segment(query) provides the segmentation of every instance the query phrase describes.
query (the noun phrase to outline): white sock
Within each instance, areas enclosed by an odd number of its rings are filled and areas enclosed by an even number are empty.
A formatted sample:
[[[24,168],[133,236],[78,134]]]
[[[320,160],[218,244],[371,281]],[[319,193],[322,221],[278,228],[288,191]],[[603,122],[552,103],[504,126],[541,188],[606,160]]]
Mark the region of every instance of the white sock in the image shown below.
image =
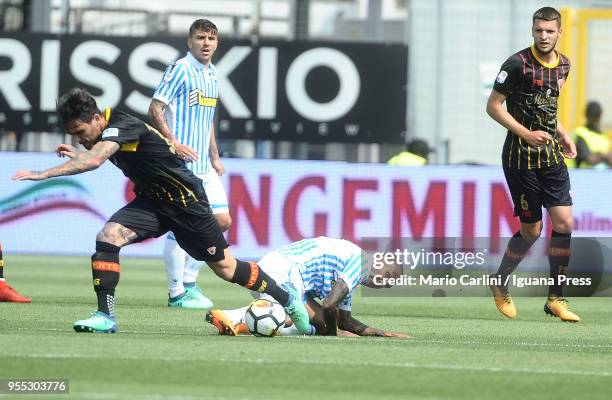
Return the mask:
[[[295,324],[290,325],[292,326],[281,328],[278,333],[279,336],[292,336],[301,335],[301,334],[295,326]]]
[[[187,254],[186,256],[186,260],[183,275],[183,283],[196,283],[199,272],[204,262],[195,259]]]
[[[171,298],[175,297],[185,292],[183,284],[183,278],[187,253],[179,246],[175,240],[169,238],[170,234],[166,238],[164,246],[163,256],[166,268],[169,294]]]
[[[249,306],[245,306],[240,308],[228,310],[223,310],[230,318],[231,319],[233,324],[236,325],[236,324],[244,322],[245,313]]]

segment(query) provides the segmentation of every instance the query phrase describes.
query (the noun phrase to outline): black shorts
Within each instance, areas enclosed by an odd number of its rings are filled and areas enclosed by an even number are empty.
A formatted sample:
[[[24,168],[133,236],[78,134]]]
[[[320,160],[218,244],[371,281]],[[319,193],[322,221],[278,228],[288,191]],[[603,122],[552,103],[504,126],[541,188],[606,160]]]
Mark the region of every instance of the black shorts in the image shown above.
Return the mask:
[[[533,223],[542,220],[542,207],[548,208],[555,206],[567,206],[572,205],[570,180],[567,168],[563,161],[558,164],[549,168],[535,169],[516,169],[504,167],[504,173],[512,198],[514,205],[514,214],[520,218],[521,222],[528,223]]]
[[[191,256],[200,261],[219,261],[224,259],[224,251],[228,245],[207,202],[202,201],[183,207],[162,201],[138,197],[112,215],[109,221],[117,223],[135,232],[138,236],[138,242],[153,237],[158,237],[169,231],[173,232],[179,245]]]

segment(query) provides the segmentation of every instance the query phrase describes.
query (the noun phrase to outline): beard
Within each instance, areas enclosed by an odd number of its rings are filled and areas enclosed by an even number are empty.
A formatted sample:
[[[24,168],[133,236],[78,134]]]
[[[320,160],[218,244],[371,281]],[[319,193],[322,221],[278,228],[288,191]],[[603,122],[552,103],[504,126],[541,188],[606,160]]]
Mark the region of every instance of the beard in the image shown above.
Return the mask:
[[[556,45],[557,41],[553,42],[548,50],[543,50],[536,42],[535,46],[538,51],[539,52],[544,55],[548,55],[549,54],[555,50]]]

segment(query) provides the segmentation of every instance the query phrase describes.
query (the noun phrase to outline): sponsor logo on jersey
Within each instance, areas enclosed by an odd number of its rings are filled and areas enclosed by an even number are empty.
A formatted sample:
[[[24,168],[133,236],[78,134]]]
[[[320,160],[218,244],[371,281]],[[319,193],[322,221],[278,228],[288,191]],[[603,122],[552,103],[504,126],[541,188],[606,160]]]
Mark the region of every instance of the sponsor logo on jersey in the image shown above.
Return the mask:
[[[501,84],[503,84],[505,81],[508,75],[508,73],[507,72],[502,70],[503,71],[500,71],[496,79],[497,82]]]
[[[207,107],[216,107],[217,103],[217,98],[206,97],[203,95],[200,89],[193,89],[189,94],[189,106],[193,106],[197,105]]]
[[[118,137],[119,133],[119,130],[116,128],[108,128],[104,130],[102,134],[102,138],[114,137]]]

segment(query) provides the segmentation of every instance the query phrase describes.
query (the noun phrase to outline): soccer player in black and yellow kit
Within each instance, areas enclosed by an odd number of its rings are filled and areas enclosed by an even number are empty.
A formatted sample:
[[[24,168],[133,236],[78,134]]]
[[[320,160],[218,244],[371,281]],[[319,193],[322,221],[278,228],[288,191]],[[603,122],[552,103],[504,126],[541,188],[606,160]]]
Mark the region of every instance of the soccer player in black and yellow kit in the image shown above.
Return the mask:
[[[546,208],[552,220],[553,230],[549,248],[550,276],[555,279],[556,284],[549,286],[548,299],[544,307],[545,313],[558,317],[564,321],[578,322],[580,318],[569,309],[567,302],[563,297],[563,288],[558,279],[569,265],[571,233],[573,228],[572,201],[570,194],[570,181],[564,158],[576,158],[576,145],[557,119],[557,102],[560,90],[569,73],[570,63],[567,57],[554,49],[561,32],[561,15],[555,8],[545,7],[534,12],[532,28],[533,45],[509,57],[502,65],[487,103],[487,113],[496,121],[508,129],[502,155],[504,173],[513,201],[516,215],[521,219],[521,229],[510,239],[497,274],[504,283],[542,232],[542,207]],[[516,309],[507,287],[491,285],[497,309],[508,318],[516,318]]]
[[[232,255],[211,210],[201,180],[190,171],[176,154],[174,147],[158,131],[134,116],[107,108],[104,113],[99,110],[94,98],[85,90],[74,88],[59,98],[58,113],[67,132],[77,138],[88,151],[79,151],[69,144],[58,145],[57,154],[71,158],[66,163],[43,171],[19,170],[12,178],[16,180],[42,180],[57,176],[72,175],[96,169],[109,158],[135,185],[136,198],[113,215],[96,237],[96,250],[92,257],[92,270],[94,287],[98,300],[98,310],[89,318],[75,322],[74,329],[79,332],[96,332],[115,333],[117,329],[114,313],[114,299],[120,273],[119,252],[121,247],[152,237],[157,237],[171,230],[182,248],[195,259],[206,262],[219,277],[258,292],[267,293],[284,306],[288,314],[294,315],[300,322],[293,321],[301,334],[314,333],[304,306],[290,288],[282,288],[254,263],[237,260]]]

